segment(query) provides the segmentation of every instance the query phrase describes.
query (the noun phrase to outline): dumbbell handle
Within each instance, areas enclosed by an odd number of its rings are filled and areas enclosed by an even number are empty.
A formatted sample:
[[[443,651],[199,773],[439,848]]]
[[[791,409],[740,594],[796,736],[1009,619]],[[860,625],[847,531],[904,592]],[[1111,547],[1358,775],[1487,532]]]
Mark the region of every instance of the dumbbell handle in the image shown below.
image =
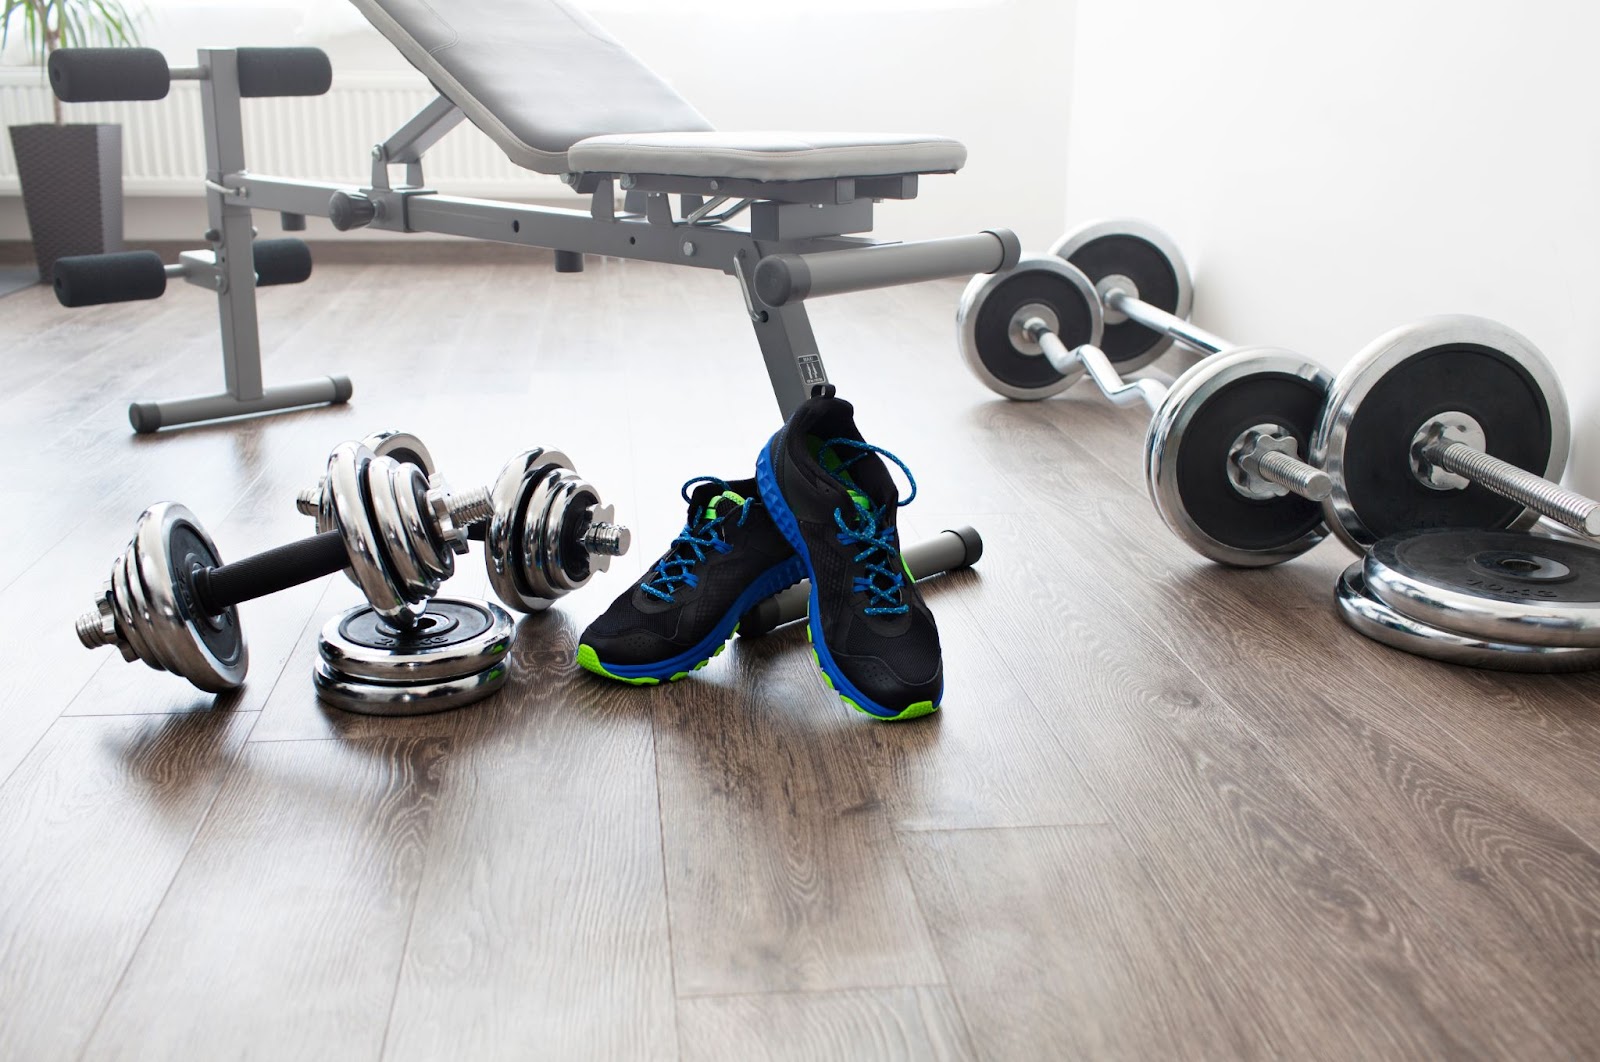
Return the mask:
[[[1466,478],[1501,496],[1517,502],[1538,513],[1592,537],[1600,537],[1600,503],[1570,490],[1465,443],[1440,439],[1428,444],[1422,452],[1427,459],[1447,471]]]
[[[1102,294],[1103,305],[1108,309],[1119,312],[1139,324],[1170,337],[1182,345],[1205,356],[1231,349],[1234,345],[1180,318],[1142,300],[1120,288],[1113,287]]]
[[[1155,414],[1171,390],[1169,385],[1150,379],[1124,380],[1104,352],[1089,343],[1069,351],[1042,318],[1029,318],[1023,325],[1024,331],[1038,343],[1054,368],[1064,374],[1082,365],[1108,400],[1117,405],[1126,406],[1143,402]],[[1245,471],[1312,501],[1322,501],[1332,492],[1332,482],[1325,472],[1285,453],[1266,451],[1253,454],[1239,463]],[[1182,323],[1180,318],[1172,317],[1172,321]]]
[[[349,564],[346,547],[339,531],[330,531],[213,568],[198,568],[192,574],[195,602],[206,615],[217,615],[232,605],[265,596],[340,571]]]

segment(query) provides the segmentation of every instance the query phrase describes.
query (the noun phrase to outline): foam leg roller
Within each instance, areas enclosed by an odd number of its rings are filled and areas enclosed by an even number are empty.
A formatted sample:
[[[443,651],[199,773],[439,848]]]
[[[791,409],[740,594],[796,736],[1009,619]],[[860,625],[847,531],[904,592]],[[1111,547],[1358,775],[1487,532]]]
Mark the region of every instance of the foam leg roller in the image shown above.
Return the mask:
[[[279,48],[237,48],[237,72],[241,96],[247,98],[322,95],[331,87],[332,72],[330,60],[322,50],[309,47],[283,47]]]
[[[304,241],[296,238],[256,240],[253,245],[253,257],[258,287],[300,283],[308,279],[312,271],[312,260],[309,247]]]
[[[158,298],[165,293],[167,282],[165,267],[159,255],[149,250],[98,255],[66,257],[56,260],[54,277],[54,290],[59,302],[65,307],[79,307]]]
[[[163,99],[168,95],[171,80],[168,64],[161,52],[151,48],[68,48],[55,51],[48,60],[48,76],[55,95],[64,102],[149,101]]]

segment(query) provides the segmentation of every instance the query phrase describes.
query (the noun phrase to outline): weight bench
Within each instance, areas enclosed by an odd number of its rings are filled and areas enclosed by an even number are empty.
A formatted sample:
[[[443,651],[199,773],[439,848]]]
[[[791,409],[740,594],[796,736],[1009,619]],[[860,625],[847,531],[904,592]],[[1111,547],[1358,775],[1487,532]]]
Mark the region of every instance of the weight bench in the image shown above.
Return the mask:
[[[268,387],[262,381],[255,296],[257,285],[297,282],[310,274],[309,253],[298,239],[253,241],[252,211],[278,211],[287,230],[303,229],[305,215],[329,218],[336,228],[440,233],[555,250],[557,270],[580,271],[585,253],[719,270],[736,278],[784,417],[828,378],[805,309],[806,298],[1010,268],[1021,254],[1017,238],[1006,229],[910,243],[880,243],[859,236],[871,230],[876,201],[914,199],[921,175],[957,172],[967,155],[960,142],[937,136],[834,133],[720,132],[654,73],[567,0],[351,0],[436,88],[440,95],[372,151],[371,184],[356,188],[255,174],[245,168],[240,101],[245,97],[322,94],[332,83],[328,58],[317,48],[204,49],[193,68],[173,68],[153,49],[62,49],[49,60],[50,83],[65,102],[160,99],[174,79],[200,80],[205,128],[210,250],[187,253],[170,266],[148,251],[59,261],[56,292],[66,306],[155,297],[173,277],[218,291],[226,391],[211,395],[132,404],[129,418],[137,431],[349,399],[352,384],[342,375]],[[424,185],[423,155],[462,120],[471,121],[521,167],[560,176],[589,208],[557,209],[440,195]]]

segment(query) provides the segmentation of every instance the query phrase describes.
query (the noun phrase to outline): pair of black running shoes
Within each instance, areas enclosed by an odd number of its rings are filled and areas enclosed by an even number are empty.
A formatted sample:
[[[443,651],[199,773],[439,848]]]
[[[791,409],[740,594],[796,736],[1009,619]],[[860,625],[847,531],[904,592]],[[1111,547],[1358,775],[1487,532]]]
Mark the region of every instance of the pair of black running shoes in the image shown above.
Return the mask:
[[[852,405],[821,385],[760,451],[754,479],[696,478],[682,487],[689,514],[684,527],[654,566],[583,632],[577,662],[591,672],[632,685],[652,685],[682,679],[723,651],[743,615],[760,601],[803,580],[810,579],[808,637],[825,682],[852,708],[882,720],[906,720],[937,711],[943,691],[942,664],[937,626],[902,560],[897,538],[897,510],[915,497],[915,481],[901,459],[861,438]],[[901,467],[911,492],[901,500],[884,458]]]

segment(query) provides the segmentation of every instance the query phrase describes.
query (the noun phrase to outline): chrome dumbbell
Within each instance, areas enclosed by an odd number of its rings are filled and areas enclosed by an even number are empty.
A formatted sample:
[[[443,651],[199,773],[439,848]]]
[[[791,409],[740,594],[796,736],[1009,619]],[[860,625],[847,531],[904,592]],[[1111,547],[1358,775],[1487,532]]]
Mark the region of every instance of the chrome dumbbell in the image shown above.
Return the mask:
[[[113,561],[111,574],[92,610],[77,621],[78,636],[87,648],[114,644],[128,661],[143,660],[153,668],[175,672],[205,691],[220,692],[240,686],[247,670],[248,652],[236,605],[346,568],[351,569],[373,606],[390,624],[403,628],[414,625],[430,597],[453,570],[454,555],[466,548],[468,525],[489,515],[482,497],[455,498],[427,481],[418,466],[379,456],[362,443],[344,443],[330,456],[327,492],[336,524],[312,537],[225,565],[210,536],[190,510],[172,501],[158,504],[142,513],[127,549]]]
[[[494,592],[506,606],[524,612],[542,611],[562,596],[585,585],[595,573],[608,570],[611,557],[624,555],[631,544],[631,532],[615,522],[614,508],[604,503],[598,489],[578,475],[571,460],[562,452],[537,448],[516,455],[504,465],[492,485],[446,495],[460,510],[472,516],[470,538],[484,542],[485,565]],[[317,488],[302,492],[297,501],[300,511],[317,517],[319,531],[343,526],[335,499],[341,495],[337,484],[351,480],[356,471],[330,461],[329,474]],[[410,436],[391,442],[397,457],[410,452],[419,471],[432,463],[425,449]],[[376,495],[382,505],[392,504],[381,490]],[[360,569],[352,569],[364,591]],[[359,526],[359,513],[350,514]]]

